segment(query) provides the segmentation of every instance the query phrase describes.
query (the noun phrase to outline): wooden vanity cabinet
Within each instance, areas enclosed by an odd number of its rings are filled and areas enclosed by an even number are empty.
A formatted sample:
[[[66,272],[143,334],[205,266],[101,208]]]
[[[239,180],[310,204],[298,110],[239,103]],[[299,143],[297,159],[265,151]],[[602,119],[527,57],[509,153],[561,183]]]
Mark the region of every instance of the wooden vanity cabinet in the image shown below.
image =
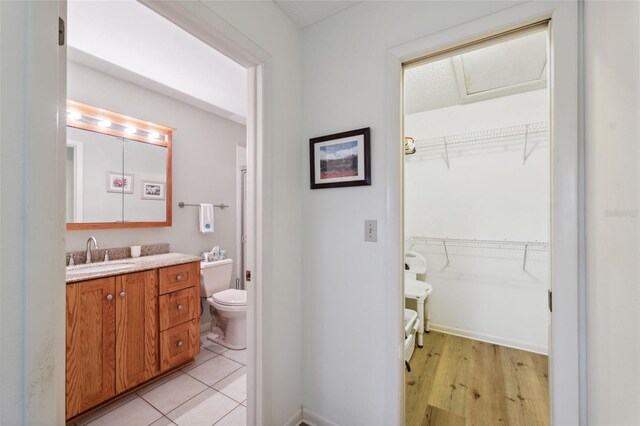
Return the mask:
[[[122,392],[148,380],[158,373],[158,296],[157,271],[152,270],[118,276],[116,278],[116,393]]]
[[[199,340],[199,317],[200,267],[199,263],[192,263],[164,268],[160,270],[159,278],[160,300],[160,370],[166,371],[189,360],[199,353],[200,349]]]
[[[70,284],[66,286],[67,299],[66,358],[66,417],[69,419],[153,378],[187,362],[199,353],[199,261],[189,264],[179,265]]]
[[[116,394],[114,377],[116,366],[116,325],[115,276],[66,286],[66,324],[66,407],[67,419],[107,400]]]

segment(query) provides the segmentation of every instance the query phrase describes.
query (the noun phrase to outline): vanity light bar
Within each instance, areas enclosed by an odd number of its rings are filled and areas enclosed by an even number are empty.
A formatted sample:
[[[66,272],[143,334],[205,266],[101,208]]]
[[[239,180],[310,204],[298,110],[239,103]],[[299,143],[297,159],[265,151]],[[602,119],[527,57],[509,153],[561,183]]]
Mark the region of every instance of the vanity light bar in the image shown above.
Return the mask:
[[[67,124],[71,127],[75,127],[97,132],[144,142],[162,145],[171,142],[171,133],[176,130],[173,128],[146,121],[68,99],[67,102]]]
[[[83,115],[76,111],[68,111],[67,114],[67,116],[69,119],[78,121],[82,119]]]
[[[110,128],[128,134],[137,134],[141,136],[156,140],[167,141],[166,135],[162,135],[155,131],[142,130],[128,124],[124,124],[114,123],[110,120],[85,116],[76,111],[68,111],[67,114],[68,119],[105,128]]]

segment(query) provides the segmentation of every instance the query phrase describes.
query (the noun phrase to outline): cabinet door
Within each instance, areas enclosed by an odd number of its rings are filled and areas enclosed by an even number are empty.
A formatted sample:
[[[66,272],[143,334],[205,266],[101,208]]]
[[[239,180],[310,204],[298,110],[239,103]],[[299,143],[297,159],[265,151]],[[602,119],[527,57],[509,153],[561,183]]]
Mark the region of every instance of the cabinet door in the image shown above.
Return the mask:
[[[188,361],[197,355],[200,351],[199,340],[199,319],[197,318],[171,328],[160,333],[160,339],[161,369],[164,371],[175,367]]]
[[[116,389],[118,393],[135,386],[149,379],[157,374],[158,370],[158,297],[157,270],[122,275],[116,278]]]
[[[66,311],[66,415],[70,418],[112,397],[115,393],[115,345],[116,341],[115,330],[116,303],[115,298],[115,278],[111,277],[74,284],[66,285],[67,304]]]

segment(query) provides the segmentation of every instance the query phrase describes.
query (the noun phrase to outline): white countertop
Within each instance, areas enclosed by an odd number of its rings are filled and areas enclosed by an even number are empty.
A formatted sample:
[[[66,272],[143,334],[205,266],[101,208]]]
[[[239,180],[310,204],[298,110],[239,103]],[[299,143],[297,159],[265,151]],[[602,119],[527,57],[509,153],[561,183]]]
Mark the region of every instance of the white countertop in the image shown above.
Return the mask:
[[[89,266],[131,264],[131,266],[125,269],[106,271],[79,273],[71,275],[67,274],[66,279],[66,284],[82,281],[118,275],[181,264],[199,261],[202,260],[198,256],[176,253],[167,253],[165,254],[122,259],[106,262],[95,262],[88,265],[83,264],[71,266],[66,268],[67,271],[77,271]]]

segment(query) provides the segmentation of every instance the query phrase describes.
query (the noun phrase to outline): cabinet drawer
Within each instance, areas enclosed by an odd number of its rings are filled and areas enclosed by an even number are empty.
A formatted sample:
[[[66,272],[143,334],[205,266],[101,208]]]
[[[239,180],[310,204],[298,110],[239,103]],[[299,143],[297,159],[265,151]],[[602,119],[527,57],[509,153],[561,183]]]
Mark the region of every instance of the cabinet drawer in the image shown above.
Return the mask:
[[[197,318],[190,321],[160,332],[160,348],[161,370],[164,371],[183,363],[189,360],[199,353],[199,326]]]
[[[199,262],[195,262],[193,263],[178,265],[159,269],[159,294],[163,294],[195,286],[195,287],[199,288],[200,273]]]
[[[159,299],[159,314],[160,332],[193,319],[197,317],[197,306],[199,287],[192,287],[186,289],[162,295]]]

